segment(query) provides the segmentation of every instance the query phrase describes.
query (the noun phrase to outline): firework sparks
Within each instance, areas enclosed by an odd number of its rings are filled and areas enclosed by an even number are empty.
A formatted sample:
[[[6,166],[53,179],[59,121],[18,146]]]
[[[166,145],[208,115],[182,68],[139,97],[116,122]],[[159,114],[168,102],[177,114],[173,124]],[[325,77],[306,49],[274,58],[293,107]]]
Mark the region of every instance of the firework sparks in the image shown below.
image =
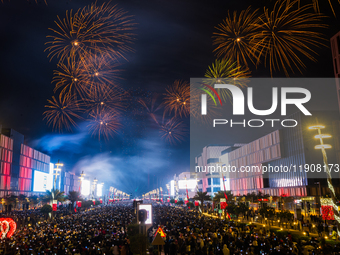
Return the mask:
[[[185,127],[182,121],[180,121],[174,118],[170,119],[166,121],[162,121],[164,122],[160,127],[160,135],[162,139],[171,144],[175,145],[180,142],[184,141],[186,133]]]
[[[62,62],[58,64],[58,70],[54,70],[54,75],[52,81],[55,85],[54,92],[60,91],[60,95],[73,96],[83,98],[88,92],[84,82],[85,77],[86,73],[79,66],[79,62],[72,58],[67,58],[66,64]]]
[[[66,12],[66,17],[62,19],[58,16],[56,22],[57,29],[50,28],[53,34],[46,37],[51,40],[46,43],[48,46],[45,50],[49,52],[48,56],[51,60],[55,57],[59,58],[60,62],[74,54],[80,59],[91,50],[96,50],[102,53],[109,53],[112,58],[116,60],[123,57],[126,52],[133,51],[130,45],[134,39],[133,29],[135,25],[132,20],[132,16],[126,14],[128,13],[117,7],[117,5],[111,6],[109,2],[98,6],[94,3],[73,13],[72,11]]]
[[[165,109],[164,114],[168,113],[169,114],[174,113],[176,117],[177,116],[184,117],[189,115],[190,111],[190,86],[188,82],[176,80],[172,85],[167,87],[166,89],[166,93],[164,95],[164,103]]]
[[[110,88],[118,86],[116,82],[120,78],[119,74],[123,70],[116,68],[120,66],[120,64],[116,62],[112,63],[112,59],[106,54],[104,55],[102,54],[90,53],[85,56],[84,61],[81,61],[80,70],[84,73],[83,80],[84,84],[88,89],[89,93],[95,92],[96,93],[105,91]]]
[[[251,73],[248,67],[241,67],[237,65],[237,62],[233,62],[229,60],[225,59],[220,59],[222,60],[217,60],[209,66],[204,76],[212,79],[203,80],[204,82],[213,86],[214,84],[218,83],[223,84],[227,84],[231,82],[241,88],[246,87],[247,85],[247,79],[243,78],[249,78]],[[218,93],[225,102],[230,99],[230,91],[223,89],[217,89]]]
[[[112,89],[112,88],[105,91],[101,91],[97,90],[93,91],[87,95],[87,96],[84,100],[84,102],[87,108],[86,112],[110,112],[121,111],[125,110],[127,103],[127,99],[128,93],[124,91],[121,89],[116,88]]]
[[[58,130],[60,133],[65,127],[67,130],[71,130],[71,126],[76,126],[76,121],[75,123],[74,118],[81,119],[81,116],[78,115],[77,112],[82,110],[79,105],[77,101],[74,97],[64,95],[60,94],[58,99],[53,95],[52,100],[48,100],[48,105],[44,106],[48,109],[44,113],[44,117],[47,121],[47,124],[53,128],[54,130]]]
[[[254,36],[259,32],[258,27],[254,24],[257,24],[259,15],[257,10],[253,11],[249,6],[247,9],[240,12],[239,14],[235,11],[232,16],[228,11],[228,15],[226,19],[216,27],[215,27],[217,31],[213,33],[213,45],[217,45],[213,52],[216,52],[217,57],[221,57],[232,60],[234,63],[236,60],[239,65],[248,65],[249,60],[254,63],[256,62],[254,48],[255,43]]]
[[[261,32],[254,36],[256,43],[254,52],[258,54],[257,58],[258,62],[263,58],[265,65],[269,65],[270,71],[272,76],[273,71],[279,70],[283,70],[286,76],[289,76],[288,70],[294,72],[295,67],[300,73],[305,66],[300,56],[303,56],[313,61],[316,61],[315,57],[316,53],[312,48],[318,47],[322,46],[323,35],[319,32],[311,29],[322,29],[328,27],[322,21],[323,16],[309,11],[314,7],[310,4],[298,7],[298,0],[291,1],[287,0],[282,0],[275,3],[274,8],[270,12],[267,7],[264,10],[264,15],[260,17],[260,21],[258,26]]]
[[[201,112],[201,96],[204,92],[198,88],[203,86],[200,84],[195,84],[195,86],[192,86],[191,90],[190,103],[190,121],[192,121],[198,124],[211,124],[213,119],[218,118],[218,106],[215,105],[213,101],[209,96],[207,99],[207,104],[208,114],[206,115],[202,115]]]
[[[93,111],[89,114],[90,120],[90,122],[88,126],[89,130],[92,135],[98,135],[99,140],[103,137],[108,140],[109,138],[114,136],[115,132],[116,134],[118,130],[121,126],[121,124],[119,121],[119,115],[117,112],[101,110],[95,110],[97,111]]]
[[[158,97],[159,96],[155,95],[151,97],[152,98],[148,100],[147,98],[143,99],[144,98],[139,98],[138,101],[144,108],[149,116],[151,117],[151,119],[155,121],[155,123],[159,125],[159,121],[157,119],[157,114],[156,116],[157,111],[159,111],[162,107],[162,105],[157,105],[157,101]]]

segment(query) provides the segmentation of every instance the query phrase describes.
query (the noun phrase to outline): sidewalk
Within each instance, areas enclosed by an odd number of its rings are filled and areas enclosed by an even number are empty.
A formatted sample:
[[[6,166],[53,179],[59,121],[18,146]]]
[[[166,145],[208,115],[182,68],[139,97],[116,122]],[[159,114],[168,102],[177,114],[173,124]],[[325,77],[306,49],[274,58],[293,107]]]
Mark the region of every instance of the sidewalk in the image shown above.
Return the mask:
[[[266,230],[278,230],[282,229],[282,231],[288,231],[292,234],[297,234],[303,236],[308,236],[308,233],[304,231],[288,228],[286,228],[282,226],[281,227],[274,225],[270,225],[270,226],[266,223],[255,222],[253,221],[247,220],[249,221],[242,219],[243,220],[238,219],[240,220],[234,220],[241,223],[250,223],[259,227],[260,227],[265,225]],[[317,232],[310,232],[309,235],[311,237],[316,237],[318,238],[319,236]],[[204,216],[206,216],[214,218],[219,218],[218,216],[209,214],[207,213],[203,213]],[[326,239],[330,239],[330,236],[323,232],[323,237],[326,237]]]

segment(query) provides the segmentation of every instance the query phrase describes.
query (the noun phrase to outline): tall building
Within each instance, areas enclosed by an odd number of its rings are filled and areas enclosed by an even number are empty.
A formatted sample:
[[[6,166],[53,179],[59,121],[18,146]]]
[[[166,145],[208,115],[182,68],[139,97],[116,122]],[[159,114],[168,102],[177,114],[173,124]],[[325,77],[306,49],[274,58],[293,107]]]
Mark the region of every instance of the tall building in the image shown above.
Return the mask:
[[[18,195],[19,194],[30,195],[33,191],[35,176],[41,173],[45,176],[50,174],[50,156],[36,150],[24,144],[24,136],[13,129],[2,129],[0,137],[1,163],[0,197],[10,193]],[[37,182],[42,180],[38,179]]]
[[[204,192],[208,192],[208,195],[213,196],[213,194],[223,189],[223,179],[220,173],[217,172],[213,173],[206,171],[209,168],[213,167],[217,167],[220,163],[220,158],[222,151],[226,150],[231,147],[229,146],[210,145],[203,148],[202,153],[195,158],[195,162],[196,166],[200,166],[202,171],[198,172],[197,170],[197,177],[199,180],[198,185],[199,183],[199,190]]]

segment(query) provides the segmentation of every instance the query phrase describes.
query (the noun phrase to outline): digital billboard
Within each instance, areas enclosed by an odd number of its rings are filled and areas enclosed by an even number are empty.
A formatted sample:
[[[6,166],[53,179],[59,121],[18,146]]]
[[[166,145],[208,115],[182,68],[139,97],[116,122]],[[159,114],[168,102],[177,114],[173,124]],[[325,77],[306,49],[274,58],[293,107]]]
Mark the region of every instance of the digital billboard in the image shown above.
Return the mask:
[[[144,209],[146,210],[147,214],[147,218],[145,222],[146,225],[150,224],[154,224],[152,222],[152,205],[150,204],[138,204],[138,211]],[[138,223],[141,224],[141,222]]]
[[[190,180],[179,180],[178,183],[179,189],[187,189],[191,190],[196,188],[197,182],[197,181],[192,179]]]
[[[102,195],[103,184],[98,184],[97,187],[97,197],[101,197]]]
[[[53,174],[49,173],[39,172],[41,171],[34,170],[34,174],[33,189],[34,192],[45,192],[48,190],[50,191],[53,187]]]
[[[85,196],[91,195],[90,194],[90,188],[91,190],[90,181],[88,180],[83,180],[81,186],[81,194]]]

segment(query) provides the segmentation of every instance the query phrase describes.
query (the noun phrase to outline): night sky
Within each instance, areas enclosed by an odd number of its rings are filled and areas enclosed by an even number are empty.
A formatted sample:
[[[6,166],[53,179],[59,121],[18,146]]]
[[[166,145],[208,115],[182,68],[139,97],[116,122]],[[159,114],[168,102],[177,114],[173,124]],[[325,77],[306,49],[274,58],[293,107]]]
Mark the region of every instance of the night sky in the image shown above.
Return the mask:
[[[0,66],[1,87],[0,100],[0,123],[4,127],[10,127],[25,135],[26,144],[51,155],[51,162],[62,161],[66,170],[78,173],[82,170],[92,178],[96,178],[108,185],[112,185],[128,193],[140,194],[165,184],[174,174],[189,170],[189,134],[183,143],[176,145],[171,145],[160,139],[158,130],[147,117],[140,113],[141,106],[133,103],[124,116],[123,127],[116,136],[108,141],[101,140],[88,134],[87,123],[78,122],[78,127],[71,132],[58,133],[51,130],[43,119],[44,106],[53,94],[52,76],[57,64],[56,60],[50,62],[44,49],[47,35],[52,33],[47,29],[54,26],[57,15],[64,18],[66,10],[82,8],[94,1],[82,0],[47,0],[48,6],[41,1],[11,0],[0,4]],[[121,84],[125,89],[137,94],[151,95],[156,93],[161,95],[165,92],[165,88],[176,80],[188,80],[194,77],[203,77],[207,66],[215,60],[211,37],[214,29],[226,16],[229,11],[245,9],[255,1],[177,1],[133,1],[110,1],[132,14],[137,24],[136,40],[133,46],[136,52],[127,54],[128,62],[122,66],[124,70]],[[307,70],[302,74],[291,74],[296,77],[334,77],[330,48],[324,47],[317,50],[319,55],[317,63],[306,61]],[[328,39],[340,29],[339,21],[332,16],[329,7],[326,3],[319,8],[331,17],[324,20],[330,26],[325,32],[326,45],[330,43]],[[262,66],[257,69],[252,68],[252,77],[269,77],[269,70]],[[264,4],[271,5],[275,1],[256,1],[254,8],[263,8]],[[334,2],[335,12],[340,13],[338,4]],[[189,118],[183,120],[189,130]],[[283,77],[282,73],[275,73],[275,77]],[[99,5],[105,1],[98,1]]]

